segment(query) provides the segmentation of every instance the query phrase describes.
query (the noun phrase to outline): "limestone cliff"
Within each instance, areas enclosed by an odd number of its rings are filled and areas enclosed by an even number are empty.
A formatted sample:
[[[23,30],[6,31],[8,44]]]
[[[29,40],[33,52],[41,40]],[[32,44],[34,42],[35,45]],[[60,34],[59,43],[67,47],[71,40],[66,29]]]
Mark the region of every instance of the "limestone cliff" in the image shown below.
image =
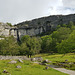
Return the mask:
[[[45,17],[40,18],[29,21],[27,21],[20,23],[16,25],[18,29],[19,36],[27,35],[34,36],[32,35],[42,34],[40,33],[45,32],[53,30],[55,28],[56,28],[57,25],[66,24],[67,24],[71,21],[75,22],[75,14],[71,14],[69,15],[56,15]]]
[[[9,32],[10,26],[9,26],[5,23],[0,22],[0,36],[9,36]]]
[[[12,35],[16,38],[18,38],[22,36],[27,35],[33,36],[39,34],[41,34],[43,32],[51,31],[55,28],[56,28],[57,25],[66,24],[67,24],[71,21],[75,22],[75,14],[72,14],[68,15],[56,15],[45,17],[40,18],[31,20],[32,21],[27,21],[14,25],[14,27],[11,27],[6,24],[2,23],[0,23],[0,35],[4,35],[7,36]]]

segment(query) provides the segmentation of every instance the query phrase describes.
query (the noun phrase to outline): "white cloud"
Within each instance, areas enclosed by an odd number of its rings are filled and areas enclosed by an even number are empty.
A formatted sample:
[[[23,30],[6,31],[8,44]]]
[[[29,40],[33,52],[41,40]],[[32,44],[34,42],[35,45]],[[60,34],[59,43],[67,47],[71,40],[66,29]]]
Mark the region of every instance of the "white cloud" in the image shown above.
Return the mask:
[[[75,8],[75,0],[62,0],[64,7],[73,8]]]
[[[75,0],[0,0],[0,21],[5,22],[9,22],[13,24],[18,23],[22,21],[28,20],[36,18],[50,15],[61,14],[67,14],[74,13],[75,11],[74,7],[75,8],[74,4],[75,6]]]
[[[72,14],[75,13],[75,0],[62,0],[63,6],[60,10],[62,14],[66,14],[64,15],[68,14]]]

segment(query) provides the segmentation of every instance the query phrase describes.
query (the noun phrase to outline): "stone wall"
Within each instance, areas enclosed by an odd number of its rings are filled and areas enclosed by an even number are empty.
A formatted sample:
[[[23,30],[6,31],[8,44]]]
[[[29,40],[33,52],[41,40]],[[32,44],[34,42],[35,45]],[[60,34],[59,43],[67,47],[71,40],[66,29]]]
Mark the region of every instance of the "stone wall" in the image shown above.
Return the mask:
[[[25,56],[0,56],[0,60],[8,60],[17,59],[28,60],[30,59]]]

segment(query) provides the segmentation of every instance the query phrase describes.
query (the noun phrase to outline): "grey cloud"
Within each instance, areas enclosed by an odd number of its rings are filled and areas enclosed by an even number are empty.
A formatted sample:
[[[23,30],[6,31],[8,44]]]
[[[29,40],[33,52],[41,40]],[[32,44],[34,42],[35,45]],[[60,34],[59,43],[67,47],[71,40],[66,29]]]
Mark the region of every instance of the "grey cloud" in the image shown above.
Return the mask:
[[[64,7],[75,8],[75,0],[62,0]]]
[[[21,22],[26,20],[30,20],[36,18],[50,15],[61,14],[65,14],[66,12],[66,14],[70,13],[75,12],[74,10],[70,9],[65,9],[69,7],[70,8],[74,7],[74,2],[75,4],[74,0],[4,0],[0,0],[0,21],[5,22],[9,22],[13,24]],[[69,1],[71,2],[71,4],[68,2]]]
[[[62,0],[63,6],[60,10],[62,11],[62,14],[66,14],[64,15],[69,14],[75,13],[75,0]]]
[[[45,14],[46,13],[42,13],[46,10],[48,3],[49,5],[49,2],[53,1],[51,0],[43,0],[45,1],[41,0],[37,1],[39,0],[0,0],[0,12],[1,10],[0,15],[0,21],[2,21],[6,22],[6,21],[10,22],[14,24],[15,23],[17,23],[23,20],[27,20],[32,19],[38,17],[44,16]]]

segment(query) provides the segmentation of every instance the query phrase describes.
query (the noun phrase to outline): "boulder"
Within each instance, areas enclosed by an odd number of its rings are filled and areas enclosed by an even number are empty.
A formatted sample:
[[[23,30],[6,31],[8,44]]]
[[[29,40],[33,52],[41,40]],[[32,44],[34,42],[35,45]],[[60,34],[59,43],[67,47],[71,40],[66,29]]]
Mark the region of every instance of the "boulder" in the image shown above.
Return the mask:
[[[3,73],[10,73],[8,71],[4,70]]]
[[[15,67],[17,68],[21,68],[21,66],[19,65],[17,66]]]
[[[20,59],[17,60],[22,63],[24,62]]]
[[[41,57],[35,57],[36,60],[40,62],[42,62],[43,58]]]
[[[36,61],[36,59],[35,58],[31,58],[31,61]]]
[[[8,63],[12,64],[16,64],[18,62],[13,60]]]
[[[38,61],[40,62],[44,59],[41,57],[34,57],[36,58],[31,58],[31,61]]]
[[[71,62],[69,64],[71,65],[75,63]]]
[[[45,67],[46,70],[50,68],[49,67]]]
[[[67,59],[64,61],[69,61]]]
[[[47,59],[42,62],[43,63],[50,63],[52,62]]]

